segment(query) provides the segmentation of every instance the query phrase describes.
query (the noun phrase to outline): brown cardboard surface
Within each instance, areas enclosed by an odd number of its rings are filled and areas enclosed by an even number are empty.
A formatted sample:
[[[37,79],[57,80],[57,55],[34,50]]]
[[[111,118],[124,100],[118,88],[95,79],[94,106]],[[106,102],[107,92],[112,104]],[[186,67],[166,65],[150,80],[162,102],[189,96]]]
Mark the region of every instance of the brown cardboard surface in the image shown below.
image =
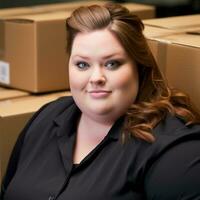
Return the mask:
[[[200,69],[199,65],[200,61],[200,36],[199,34],[200,26],[198,27],[195,26],[194,28],[190,27],[190,31],[185,30],[174,32],[176,33],[159,35],[159,30],[157,36],[152,36],[148,38],[148,32],[146,35],[148,42],[153,53],[159,66],[165,75],[171,87],[177,88],[188,94],[198,109],[200,110],[200,89],[199,91],[200,83],[199,75],[200,73]]]
[[[68,10],[73,10],[78,7],[83,6],[85,6],[93,4],[97,4],[102,5],[110,1],[76,1],[74,2],[58,3],[39,5],[29,7],[34,11],[39,12],[37,11],[47,12],[51,11]]]
[[[40,5],[23,7],[11,8],[6,8],[0,9],[0,19],[5,18],[12,16],[17,16],[26,14],[41,13],[52,11],[58,11],[63,9],[68,10],[72,10],[80,6],[94,4],[98,4],[102,5],[109,1],[75,1],[75,2],[57,3],[46,4]]]
[[[65,11],[61,10],[61,11],[54,12],[32,13],[27,14],[23,15],[16,16],[11,18],[7,18],[6,21],[9,21],[15,23],[37,23],[46,21],[48,22],[52,20],[62,20],[71,14],[72,11]]]
[[[81,2],[61,3],[47,4],[35,6],[21,7],[16,8],[12,8],[0,9],[0,60],[4,58],[5,45],[4,43],[5,37],[4,24],[4,20],[9,19],[15,18],[17,16],[31,14],[35,14],[53,12],[61,10],[70,11],[82,5],[94,4],[103,4],[106,2],[104,1],[79,1]]]
[[[5,172],[8,161],[13,147],[19,134],[27,122],[31,117],[41,106],[62,96],[67,96],[71,95],[70,92],[56,92],[58,93],[53,93],[44,95],[40,95],[30,96],[14,99],[12,99],[0,102],[0,157],[0,182]]]
[[[166,54],[167,48],[165,39],[162,37],[176,34],[177,34],[177,30],[170,30],[158,27],[151,26],[147,25],[145,25],[144,32],[144,34],[147,39],[148,44],[155,58],[162,73],[165,74],[166,62]],[[145,19],[144,21],[146,21]]]
[[[20,15],[4,21],[5,40],[3,45],[5,50],[2,61],[6,63],[7,67],[7,81],[2,81],[0,78],[0,84],[5,86],[12,87],[35,93],[63,90],[69,88],[67,70],[65,46],[66,39],[65,26],[65,20],[71,13],[71,11],[47,12],[42,14],[37,12],[35,7],[34,14],[24,15]],[[151,10],[151,18],[152,16],[152,6],[146,6],[138,4],[132,4],[124,4],[132,11],[142,13]]]
[[[102,5],[109,2],[110,1],[75,1],[77,2],[58,3],[33,6],[25,7],[14,8],[0,9],[0,59],[4,57],[4,50],[5,52],[4,43],[4,24],[3,19],[7,19],[22,15],[29,14],[33,14],[49,12],[54,12],[63,10],[64,11],[71,11],[80,6],[95,4],[99,4]],[[155,7],[153,6],[135,3],[124,3],[123,5],[128,8],[132,12],[137,15],[142,19],[147,19],[154,18],[155,16]]]
[[[142,22],[146,25],[162,28],[169,29],[177,29],[175,30],[182,29],[188,29],[200,26],[200,14],[196,14],[194,15],[189,15],[181,16],[171,17],[163,18],[151,19],[145,20]]]
[[[5,36],[4,29],[4,20],[7,19],[12,18],[16,16],[27,14],[31,12],[32,12],[30,8],[28,7],[19,7],[17,8],[12,8],[0,9],[0,58],[1,60],[4,56],[5,47],[4,40]]]
[[[4,60],[9,65],[10,71],[9,77],[10,81],[9,83],[0,82],[4,85],[36,93],[61,90],[70,88],[68,85],[67,68],[65,46],[66,39],[65,22],[66,18],[71,13],[67,12],[56,12],[58,13],[31,15],[19,16],[14,19],[5,20],[5,46],[6,50]]]
[[[155,6],[149,5],[140,4],[134,3],[125,3],[121,4],[123,5],[127,8],[134,14],[136,15],[142,19],[150,19],[155,17]]]
[[[169,82],[172,87],[178,88],[190,95],[192,99],[196,106],[200,109],[200,78],[199,80],[200,69],[199,65],[200,61],[200,36],[196,35],[189,35],[187,33],[183,34],[177,34],[173,36],[164,37],[165,40],[168,41],[167,47],[166,58],[166,62],[165,73],[167,78]]]
[[[149,39],[149,38],[153,38],[156,37],[169,35],[177,33],[177,30],[171,30],[158,27],[156,27],[148,25],[145,24],[144,32],[143,32],[145,36]],[[144,23],[147,20],[143,20]]]
[[[168,80],[171,87],[174,87],[180,89],[185,93],[189,94],[196,107],[200,110],[200,92],[199,88],[200,84],[199,73],[200,75],[200,69],[199,65],[200,61],[200,13],[195,15],[190,15],[164,18],[148,20],[143,20],[146,30],[145,35],[156,59],[158,64],[164,73]],[[174,31],[168,33],[165,31]],[[153,33],[150,31],[154,29]]]
[[[53,4],[43,5],[35,6],[31,7],[34,12],[42,11],[44,12],[48,12],[66,10],[71,11],[77,8],[77,7],[91,5],[91,4],[95,4],[104,5],[104,4],[110,2],[108,1],[80,1],[78,2],[59,3]],[[123,5],[127,8],[133,13],[137,15],[142,19],[147,19],[154,18],[155,16],[155,6],[149,5],[140,4],[136,3],[124,3],[121,5]]]
[[[0,87],[0,101],[9,99],[22,97],[27,96],[30,94],[27,92],[22,91],[13,89]]]
[[[2,91],[6,89],[5,87],[0,87],[0,91]]]
[[[198,48],[199,50],[200,46],[200,34],[197,33],[200,31],[200,27],[199,25],[199,29],[194,29],[193,31],[187,32],[172,34],[164,36],[161,38],[167,42],[168,41],[170,43],[176,44],[184,46],[190,46],[188,47]],[[190,33],[192,32],[192,34]]]
[[[17,8],[8,8],[0,9],[0,19],[3,17],[16,15],[21,14],[25,13],[24,14],[29,12],[29,8],[27,7],[19,7]]]
[[[7,164],[14,144],[15,144],[17,136],[24,126],[25,124],[32,115],[34,113],[27,113],[27,114],[12,116],[4,118],[4,119],[0,117],[0,126],[1,128],[0,143],[0,182],[1,182],[5,173]]]

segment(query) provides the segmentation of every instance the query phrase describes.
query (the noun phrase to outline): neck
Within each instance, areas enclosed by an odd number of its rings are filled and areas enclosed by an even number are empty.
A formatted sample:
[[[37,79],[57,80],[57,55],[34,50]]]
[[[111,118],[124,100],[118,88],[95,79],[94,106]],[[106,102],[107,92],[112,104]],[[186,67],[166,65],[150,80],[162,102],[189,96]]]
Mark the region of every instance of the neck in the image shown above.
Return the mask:
[[[82,114],[80,118],[80,120],[78,126],[78,132],[86,133],[90,133],[94,136],[105,136],[109,131],[113,124],[114,123],[109,123],[95,120],[84,114]]]

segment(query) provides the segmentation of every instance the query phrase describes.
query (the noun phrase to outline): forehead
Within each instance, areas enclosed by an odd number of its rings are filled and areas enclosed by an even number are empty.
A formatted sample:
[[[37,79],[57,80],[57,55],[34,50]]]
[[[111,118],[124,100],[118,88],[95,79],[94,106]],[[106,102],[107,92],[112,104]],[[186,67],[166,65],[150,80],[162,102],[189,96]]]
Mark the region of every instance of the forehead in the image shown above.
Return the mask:
[[[89,54],[89,55],[93,54],[97,54],[101,55],[110,53],[111,54],[116,54],[114,53],[121,54],[125,54],[125,51],[123,47],[115,35],[107,29],[102,29],[104,30],[98,30],[90,32],[84,33],[78,33],[74,39],[72,47],[72,54],[82,54],[86,55]]]

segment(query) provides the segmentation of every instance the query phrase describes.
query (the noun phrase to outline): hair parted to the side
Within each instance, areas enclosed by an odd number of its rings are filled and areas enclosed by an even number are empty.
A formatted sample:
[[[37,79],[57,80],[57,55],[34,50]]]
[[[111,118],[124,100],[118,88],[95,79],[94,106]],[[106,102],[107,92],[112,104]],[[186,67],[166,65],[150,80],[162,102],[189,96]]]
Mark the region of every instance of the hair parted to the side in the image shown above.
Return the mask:
[[[176,115],[183,119],[187,125],[200,122],[200,115],[193,107],[188,96],[181,92],[173,89],[170,89],[165,79],[161,73],[149,48],[143,33],[144,26],[141,20],[127,9],[119,4],[110,3],[103,6],[97,5],[93,5],[76,9],[66,21],[67,37],[67,58],[69,62],[73,41],[77,33],[95,31],[93,30],[107,29],[111,31],[118,39],[125,50],[132,60],[136,63],[139,75],[139,91],[136,100],[127,111],[124,127],[124,136],[131,135],[149,142],[152,142],[156,139],[152,133],[152,129],[169,113]]]

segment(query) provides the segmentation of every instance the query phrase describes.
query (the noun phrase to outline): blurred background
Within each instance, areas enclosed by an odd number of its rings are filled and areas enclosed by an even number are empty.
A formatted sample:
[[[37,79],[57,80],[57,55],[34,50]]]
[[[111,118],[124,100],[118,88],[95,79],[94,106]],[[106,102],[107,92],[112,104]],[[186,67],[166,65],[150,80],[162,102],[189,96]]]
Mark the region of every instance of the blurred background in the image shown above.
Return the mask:
[[[113,2],[117,2],[121,3],[126,2],[140,3],[145,4],[152,5],[156,6],[156,17],[161,17],[176,16],[183,15],[200,13],[200,0],[113,0]],[[3,8],[19,7],[24,6],[31,6],[36,5],[47,4],[63,2],[71,2],[73,1],[65,0],[0,0],[0,9]]]

